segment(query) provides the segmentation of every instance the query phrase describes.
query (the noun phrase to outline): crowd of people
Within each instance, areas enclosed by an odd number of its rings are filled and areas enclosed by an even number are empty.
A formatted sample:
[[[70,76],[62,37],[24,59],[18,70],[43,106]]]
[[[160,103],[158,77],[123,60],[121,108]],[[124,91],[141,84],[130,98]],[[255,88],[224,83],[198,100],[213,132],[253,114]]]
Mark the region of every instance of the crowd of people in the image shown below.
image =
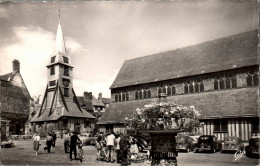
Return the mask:
[[[95,146],[97,150],[97,160],[100,160],[113,163],[116,162],[122,165],[129,165],[129,158],[135,157],[134,158],[138,157],[139,151],[136,141],[133,137],[120,133],[115,133],[112,131],[106,135],[102,132],[98,133]],[[74,158],[75,160],[79,159],[81,162],[84,157],[82,146],[82,142],[78,136],[79,133],[75,132],[65,132],[64,135],[64,149],[65,153],[69,153],[70,160],[73,160],[72,153],[74,154]],[[49,154],[51,151],[51,147],[55,147],[56,139],[57,137],[54,131],[48,133],[45,140],[46,144],[44,148]],[[33,147],[36,152],[37,156],[40,144],[40,135],[36,132],[33,138],[34,142]],[[63,137],[63,132],[61,137]]]
[[[128,158],[137,158],[139,153],[139,150],[136,141],[133,137],[124,134],[114,133],[113,131],[106,135],[105,136],[103,132],[100,132],[96,141],[97,156],[97,160],[102,160],[108,162],[115,163],[113,162],[121,163],[121,165],[128,165],[129,163]]]

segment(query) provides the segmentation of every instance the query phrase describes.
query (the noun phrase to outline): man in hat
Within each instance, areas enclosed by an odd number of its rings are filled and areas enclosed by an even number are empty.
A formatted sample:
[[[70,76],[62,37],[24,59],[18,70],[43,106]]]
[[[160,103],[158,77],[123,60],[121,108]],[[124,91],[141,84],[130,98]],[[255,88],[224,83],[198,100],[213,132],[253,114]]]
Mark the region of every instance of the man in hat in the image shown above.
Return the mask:
[[[72,134],[70,138],[70,160],[72,160],[72,150],[74,153],[75,158],[74,159],[78,158],[77,157],[76,144],[78,139],[81,143],[81,141],[78,136],[79,133],[75,131],[73,132],[72,133]]]

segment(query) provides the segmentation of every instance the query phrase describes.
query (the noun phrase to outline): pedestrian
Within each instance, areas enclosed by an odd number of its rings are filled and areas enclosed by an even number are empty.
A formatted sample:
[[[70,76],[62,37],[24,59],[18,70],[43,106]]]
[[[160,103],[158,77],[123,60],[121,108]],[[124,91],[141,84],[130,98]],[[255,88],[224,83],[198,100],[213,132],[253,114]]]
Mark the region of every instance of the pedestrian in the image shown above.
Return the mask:
[[[100,132],[98,135],[96,142],[96,145],[95,146],[97,150],[97,159],[95,160],[101,160],[101,154],[102,146],[104,146],[103,143],[104,139],[103,132]]]
[[[52,146],[53,144],[53,147],[55,147],[56,139],[57,138],[55,133],[56,132],[52,131],[53,142]]]
[[[136,158],[138,157],[139,151],[136,141],[135,137],[134,139],[133,137],[132,140],[130,147],[131,158],[137,159]]]
[[[49,132],[47,137],[46,138],[46,145],[47,147],[46,148],[48,152],[49,153],[50,153],[51,147],[53,143],[53,138],[51,133]]]
[[[65,153],[69,153],[70,149],[69,151],[70,141],[70,134],[71,133],[67,132],[64,137],[64,147]]]
[[[76,158],[74,158],[76,161],[77,157],[77,152],[76,147],[77,141],[80,141],[80,143],[82,143],[78,136],[77,134],[78,133],[74,131],[71,136],[70,139],[70,160],[72,160],[72,152],[74,152],[74,157]]]
[[[106,142],[108,153],[107,151],[107,155],[106,159],[107,157],[107,162],[109,162],[109,159],[113,164],[114,160],[113,156],[114,154],[114,148],[115,142],[116,136],[115,138],[115,133],[112,131],[106,138]]]
[[[121,137],[119,144],[120,144],[121,158],[121,164],[122,166],[127,165],[128,165],[128,155],[127,157],[128,153],[128,149],[129,143],[127,137],[127,136],[122,134]]]
[[[33,137],[34,143],[34,147],[33,145],[35,152],[36,150],[36,155],[38,155],[38,152],[40,144],[40,135],[38,133],[37,131]]]
[[[120,151],[120,144],[119,144],[121,139],[120,135],[122,135],[123,134],[117,134],[117,137],[115,142],[116,142],[115,148],[116,146],[115,151],[116,149],[116,157],[117,155],[116,159],[117,163],[121,163],[121,159],[120,156],[121,158]]]
[[[61,131],[61,139],[63,139],[63,131]]]

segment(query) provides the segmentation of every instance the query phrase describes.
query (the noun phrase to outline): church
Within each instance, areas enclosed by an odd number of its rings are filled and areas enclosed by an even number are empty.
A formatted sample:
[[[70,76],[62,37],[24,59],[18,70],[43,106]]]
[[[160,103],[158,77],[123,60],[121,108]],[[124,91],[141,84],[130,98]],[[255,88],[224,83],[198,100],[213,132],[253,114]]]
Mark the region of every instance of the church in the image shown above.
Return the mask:
[[[73,88],[73,67],[72,62],[70,56],[66,53],[66,49],[61,25],[59,21],[56,37],[56,41],[54,53],[50,56],[49,64],[45,67],[47,67],[47,84],[45,92],[41,106],[38,112],[34,116],[31,121],[33,128],[33,132],[40,129],[45,132],[53,130],[58,131],[67,131],[90,132],[92,127],[90,123],[95,117],[82,108],[79,104],[77,97]]]
[[[258,49],[258,31],[255,30],[220,38],[194,45],[146,56],[128,60],[125,61],[113,83],[110,88],[112,101],[107,111],[104,113],[99,122],[99,130],[105,132],[112,130],[121,133],[125,133],[125,118],[133,118],[133,114],[137,108],[140,108],[147,104],[159,102],[159,95],[162,93],[167,94],[166,101],[187,106],[193,105],[201,113],[201,125],[200,134],[213,135],[217,136],[218,140],[222,140],[227,136],[237,136],[246,141],[253,136],[260,135],[259,124],[259,60],[257,51]]]

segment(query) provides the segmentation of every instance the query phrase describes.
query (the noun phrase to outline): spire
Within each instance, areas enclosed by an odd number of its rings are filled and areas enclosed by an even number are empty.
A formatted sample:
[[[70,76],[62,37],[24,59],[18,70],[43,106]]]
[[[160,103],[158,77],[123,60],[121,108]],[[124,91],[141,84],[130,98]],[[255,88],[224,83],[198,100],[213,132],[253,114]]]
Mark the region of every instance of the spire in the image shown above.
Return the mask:
[[[61,25],[60,16],[60,7],[59,9],[59,21],[56,37],[56,44],[55,53],[60,52],[64,54],[66,54],[66,50],[64,41],[62,29]]]

